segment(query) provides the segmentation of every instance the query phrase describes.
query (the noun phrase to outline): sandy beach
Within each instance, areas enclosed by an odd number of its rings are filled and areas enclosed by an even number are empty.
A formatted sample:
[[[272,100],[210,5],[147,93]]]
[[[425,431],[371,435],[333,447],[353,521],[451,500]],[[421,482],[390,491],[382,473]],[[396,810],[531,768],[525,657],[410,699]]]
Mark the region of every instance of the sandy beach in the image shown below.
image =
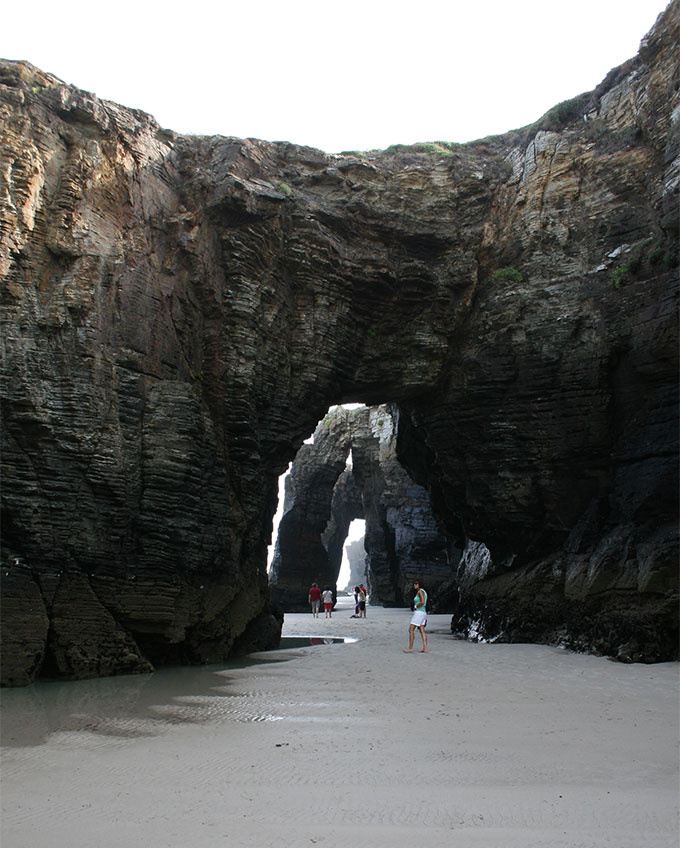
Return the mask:
[[[65,683],[48,683],[2,693],[2,848],[120,848],[125,845],[164,848],[348,846],[443,846],[497,848],[678,848],[678,664],[626,665],[543,646],[463,643],[450,637],[448,615],[429,616],[429,653],[404,654],[410,611],[369,607],[367,620],[352,619],[347,605],[329,620],[301,614],[286,615],[284,635],[328,635],[358,638],[355,643],[316,645],[262,654],[229,665],[162,670],[154,674]]]

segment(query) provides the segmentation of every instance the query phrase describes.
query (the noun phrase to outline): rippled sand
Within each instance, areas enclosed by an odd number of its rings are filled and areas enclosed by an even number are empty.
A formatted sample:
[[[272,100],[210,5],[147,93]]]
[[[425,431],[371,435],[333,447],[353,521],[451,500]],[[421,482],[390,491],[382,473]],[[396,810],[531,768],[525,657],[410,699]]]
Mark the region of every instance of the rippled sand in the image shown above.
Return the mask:
[[[349,607],[335,612],[331,621],[306,615],[287,615],[284,633],[360,637],[354,644],[325,644],[267,653],[230,665],[164,670],[151,675],[49,684],[2,692],[1,848],[213,848],[297,848],[305,846],[380,848],[422,845],[461,848],[678,848],[678,664],[624,665],[543,646],[472,644],[456,641],[448,633],[448,616],[430,616],[429,654],[404,654],[409,611],[369,608],[367,620],[351,619]]]

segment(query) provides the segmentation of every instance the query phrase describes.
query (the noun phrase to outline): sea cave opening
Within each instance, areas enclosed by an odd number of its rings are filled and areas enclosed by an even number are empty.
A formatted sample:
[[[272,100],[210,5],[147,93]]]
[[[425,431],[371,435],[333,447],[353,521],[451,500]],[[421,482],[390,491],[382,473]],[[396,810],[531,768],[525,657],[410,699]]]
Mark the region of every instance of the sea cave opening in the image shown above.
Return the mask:
[[[337,597],[358,583],[365,584],[371,604],[392,607],[408,606],[413,578],[426,576],[434,600],[455,594],[455,564],[451,540],[444,535],[433,515],[428,492],[412,480],[397,458],[395,414],[389,405],[369,406],[355,404],[330,407],[313,434],[303,443],[285,475],[279,481],[279,506],[275,517],[268,569],[271,599],[286,612],[308,611],[308,589],[313,584],[330,587]]]
[[[351,575],[364,574],[365,553],[363,546],[365,527],[363,503],[354,476],[353,437],[358,422],[366,420],[369,408],[359,403],[332,405],[319,422],[313,433],[304,441],[295,457],[279,480],[278,507],[273,519],[271,543],[268,548],[268,571],[271,595],[285,610],[290,612],[306,608],[307,590],[312,583],[330,587],[336,596],[349,586]]]

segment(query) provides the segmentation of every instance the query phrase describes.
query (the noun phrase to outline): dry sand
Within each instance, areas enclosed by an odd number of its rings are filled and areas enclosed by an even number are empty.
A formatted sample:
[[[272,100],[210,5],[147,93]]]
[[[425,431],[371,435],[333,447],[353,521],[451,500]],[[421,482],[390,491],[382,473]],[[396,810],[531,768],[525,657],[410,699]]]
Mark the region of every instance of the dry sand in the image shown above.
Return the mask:
[[[316,646],[257,655],[256,660],[228,666],[165,670],[149,675],[36,686],[3,692],[2,805],[1,848],[194,848],[383,847],[418,846],[466,848],[678,848],[678,665],[625,665],[536,645],[471,644],[454,640],[448,632],[449,615],[429,617],[430,652],[403,654],[410,612],[369,608],[367,620],[351,620],[349,607],[335,612],[331,621],[306,615],[287,615],[284,634],[325,634],[360,637],[357,643]]]

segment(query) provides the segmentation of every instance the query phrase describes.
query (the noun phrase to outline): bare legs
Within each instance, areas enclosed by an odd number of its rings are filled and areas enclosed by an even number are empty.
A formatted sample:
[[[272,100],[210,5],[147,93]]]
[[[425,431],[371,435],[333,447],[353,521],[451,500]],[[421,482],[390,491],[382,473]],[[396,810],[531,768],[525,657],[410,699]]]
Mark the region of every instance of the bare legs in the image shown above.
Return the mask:
[[[409,647],[403,651],[405,652],[413,652],[414,640],[416,625],[410,623],[409,628]],[[427,652],[427,636],[425,630],[425,625],[418,626],[420,632],[423,644],[423,646],[420,652]]]

